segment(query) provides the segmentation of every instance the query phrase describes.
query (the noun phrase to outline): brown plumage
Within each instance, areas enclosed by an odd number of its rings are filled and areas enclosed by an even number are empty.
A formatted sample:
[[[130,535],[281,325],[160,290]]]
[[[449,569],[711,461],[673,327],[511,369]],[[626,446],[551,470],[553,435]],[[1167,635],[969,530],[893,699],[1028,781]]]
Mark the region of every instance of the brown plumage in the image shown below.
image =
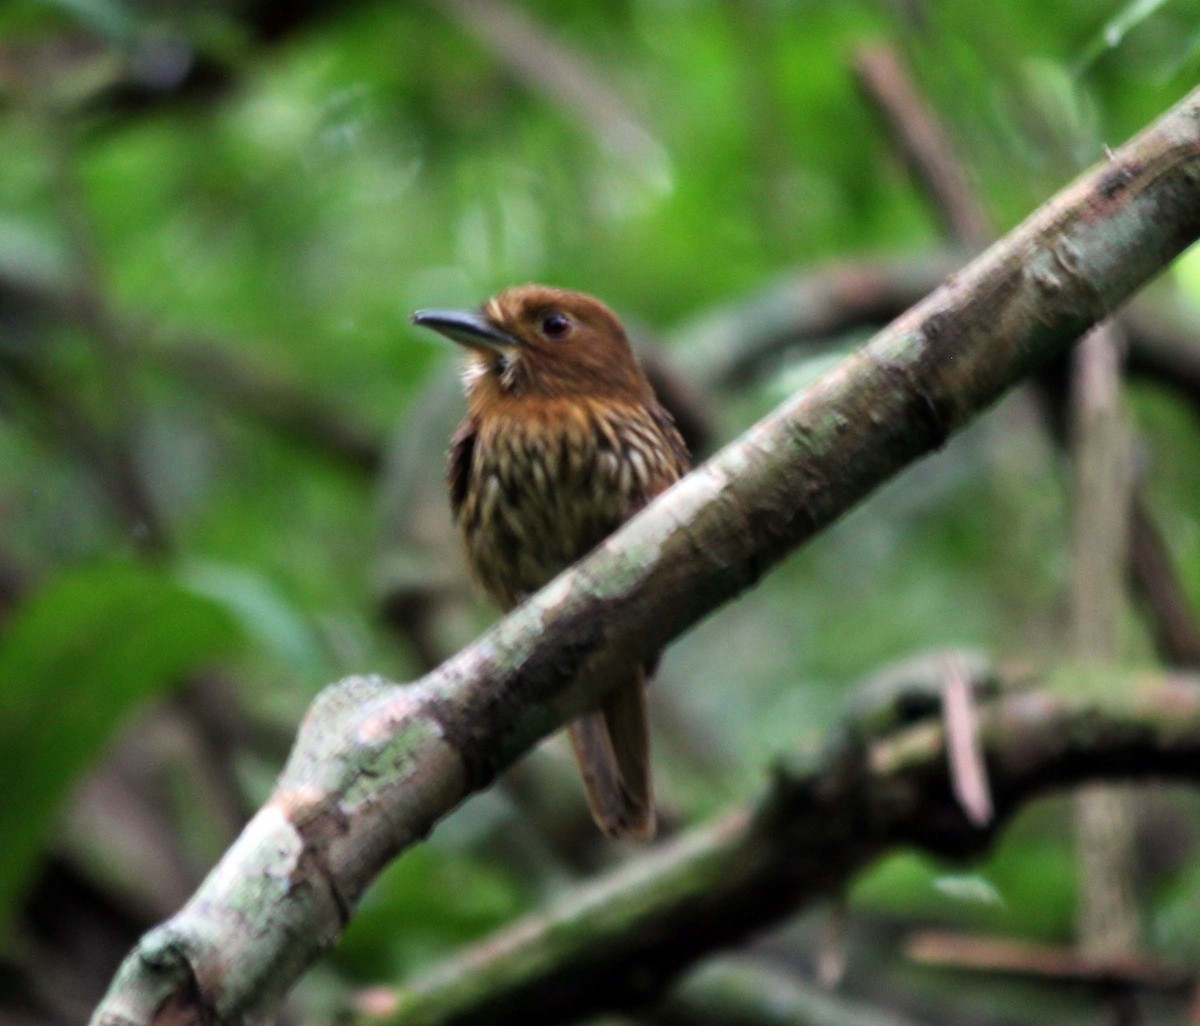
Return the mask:
[[[452,511],[463,538],[471,570],[491,599],[507,611],[603,540],[615,528],[685,473],[689,464],[686,447],[634,357],[621,322],[604,304],[587,295],[535,285],[510,288],[490,300],[480,313],[420,310],[412,319],[469,348],[466,370],[467,415],[452,439],[448,475]],[[594,818],[606,835],[652,836],[655,822],[649,764],[645,691],[646,669],[609,693],[600,710],[572,722],[570,732]]]

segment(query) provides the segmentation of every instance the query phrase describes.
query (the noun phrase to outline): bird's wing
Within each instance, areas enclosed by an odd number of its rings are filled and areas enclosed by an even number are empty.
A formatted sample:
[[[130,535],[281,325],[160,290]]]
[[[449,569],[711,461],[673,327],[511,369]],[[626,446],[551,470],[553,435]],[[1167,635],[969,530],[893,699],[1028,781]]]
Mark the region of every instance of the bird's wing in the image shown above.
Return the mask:
[[[691,457],[684,439],[676,427],[674,420],[670,413],[656,402],[651,409],[652,418],[667,444],[675,470],[675,478],[666,483],[663,490],[691,469]]]
[[[477,435],[476,423],[468,419],[462,423],[452,436],[447,465],[447,478],[452,512],[455,518],[459,518],[467,495]]]

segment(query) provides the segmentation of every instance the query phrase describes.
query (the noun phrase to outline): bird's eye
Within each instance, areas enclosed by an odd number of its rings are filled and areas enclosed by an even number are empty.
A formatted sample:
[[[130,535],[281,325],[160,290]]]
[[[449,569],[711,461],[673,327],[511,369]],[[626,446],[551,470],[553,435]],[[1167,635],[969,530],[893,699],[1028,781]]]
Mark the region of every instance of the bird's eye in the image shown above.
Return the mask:
[[[572,326],[572,322],[568,316],[558,311],[551,311],[542,315],[539,321],[539,331],[546,339],[557,340],[566,337]]]

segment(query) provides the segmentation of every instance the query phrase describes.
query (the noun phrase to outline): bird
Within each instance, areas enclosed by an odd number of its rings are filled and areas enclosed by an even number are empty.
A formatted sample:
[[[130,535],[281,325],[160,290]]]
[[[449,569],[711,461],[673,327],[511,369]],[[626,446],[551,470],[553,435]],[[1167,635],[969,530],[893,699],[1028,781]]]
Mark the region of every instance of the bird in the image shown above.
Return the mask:
[[[588,552],[689,470],[690,459],[686,444],[637,361],[622,323],[608,306],[588,294],[529,283],[501,291],[476,311],[418,310],[410,320],[465,347],[466,415],[451,439],[447,463],[449,502],[472,576],[502,612],[510,610]],[[568,729],[593,819],[607,837],[653,838],[656,822],[650,766],[646,686],[653,664],[640,665],[608,693],[599,709],[574,719]]]

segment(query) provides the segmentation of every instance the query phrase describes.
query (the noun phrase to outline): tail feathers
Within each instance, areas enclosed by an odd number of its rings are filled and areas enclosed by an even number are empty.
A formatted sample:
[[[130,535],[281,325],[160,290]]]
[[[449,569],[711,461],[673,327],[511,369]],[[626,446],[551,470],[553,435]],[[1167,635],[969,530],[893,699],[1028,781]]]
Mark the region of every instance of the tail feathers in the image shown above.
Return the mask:
[[[634,679],[611,692],[599,711],[582,716],[570,725],[570,734],[592,815],[600,829],[610,837],[631,836],[645,840],[654,837],[656,823],[650,774],[648,722],[644,672],[639,670]]]

